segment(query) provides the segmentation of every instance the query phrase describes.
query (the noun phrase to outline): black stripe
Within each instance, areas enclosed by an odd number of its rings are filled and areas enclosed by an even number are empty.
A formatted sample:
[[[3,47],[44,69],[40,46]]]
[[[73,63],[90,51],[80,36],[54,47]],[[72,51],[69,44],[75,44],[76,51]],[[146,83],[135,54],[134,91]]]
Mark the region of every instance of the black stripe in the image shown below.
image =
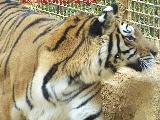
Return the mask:
[[[82,96],[81,97],[81,98],[85,97],[84,98],[88,95],[92,93],[97,87],[99,84],[100,83],[93,83],[88,85],[92,86],[90,87],[92,88],[88,91],[85,92],[87,93]]]
[[[109,60],[109,58],[110,58],[113,45],[113,34],[111,33],[109,37],[108,49],[108,53],[107,60]]]
[[[59,63],[55,64],[50,68],[50,69],[45,76],[43,80],[42,91],[44,97],[47,101],[51,101],[49,99],[49,94],[47,90],[46,85],[48,82],[56,72],[58,69],[58,67]]]
[[[2,28],[0,32],[0,36],[1,36],[3,32],[5,29],[4,29],[9,22],[13,19],[17,17],[17,15],[14,16],[7,20],[5,24],[4,23],[3,27],[0,28]],[[12,23],[11,25],[13,25]]]
[[[10,6],[11,5],[16,5],[13,3],[10,3],[6,4],[6,5],[1,7],[0,10],[4,10],[3,9]]]
[[[65,59],[65,62],[63,67],[66,65],[70,58],[72,58],[78,50],[82,45],[84,43],[85,39],[85,31],[83,31],[82,36],[82,37],[81,41],[78,45],[74,50],[70,56]]]
[[[0,25],[4,22],[4,20],[10,16],[11,15],[16,13],[20,11],[21,11],[23,10],[18,10],[13,12],[12,12],[8,14],[1,20]]]
[[[63,94],[64,98],[65,99],[59,99],[55,91],[55,89],[53,89],[53,92],[55,97],[57,101],[62,102],[69,102],[81,93],[91,86],[91,84],[87,85],[84,84],[84,85],[76,90],[72,91],[73,92]],[[70,96],[69,97],[69,95],[70,95]]]
[[[99,70],[98,72],[98,76],[101,76],[102,70]]]
[[[54,18],[53,21],[49,22],[50,23],[45,23],[39,26],[39,28],[43,28],[44,27],[53,25]]]
[[[48,82],[56,72],[58,70],[58,66],[63,62],[65,61],[65,59],[53,65],[52,66],[45,76],[43,80],[42,91],[44,97],[47,101],[51,101],[49,99],[49,95],[48,91],[46,87],[46,85]],[[54,103],[54,105],[55,105],[55,104]]]
[[[8,5],[1,8],[0,10],[0,16],[2,16],[6,12],[11,9],[16,7],[17,5],[11,5],[11,6],[8,6]],[[5,9],[4,8],[5,8]],[[4,9],[4,10],[3,9]]]
[[[19,112],[20,110],[21,109],[17,106],[15,98],[15,90],[14,85],[13,83],[12,93],[12,97],[14,104],[15,107]]]
[[[117,4],[116,3],[112,3],[111,6],[113,9],[113,13],[116,14],[118,13],[119,9],[117,8],[119,8]]]
[[[129,30],[127,29],[129,25],[127,23],[126,28],[127,32]]]
[[[7,5],[1,8],[0,11],[0,16],[2,16],[2,14],[3,14],[9,10],[13,8],[16,8],[18,6],[14,4],[10,6]],[[2,11],[2,10],[4,7],[5,9]]]
[[[21,14],[17,14],[17,17],[8,28],[9,28],[9,30],[13,27],[11,26],[15,26],[13,25],[18,22],[18,21],[21,16]],[[14,29],[14,31],[15,31],[15,30]]]
[[[64,23],[64,19],[60,21],[56,22],[54,22],[58,20],[52,18],[52,21],[46,24],[46,23],[40,25],[39,28],[44,28],[42,27],[50,26],[52,23],[55,27],[58,26],[59,26]]]
[[[124,44],[128,47],[130,46],[130,43],[125,40],[124,40]],[[123,37],[122,35],[123,39],[124,39],[125,39],[124,35]]]
[[[120,39],[118,34],[116,34],[117,42],[117,50],[118,50],[114,57],[114,63],[117,63],[117,59],[120,59],[121,58],[121,54],[120,43]],[[117,58],[117,56],[118,56],[118,57]]]
[[[95,114],[91,115],[88,117],[83,120],[94,120],[100,116],[102,112],[102,109],[101,109]]]
[[[29,10],[31,12],[36,13],[29,8],[24,6],[22,6],[20,7],[24,10],[28,10],[27,11]]]
[[[15,25],[14,31],[18,28],[21,23],[26,19],[24,18],[30,17],[28,16],[32,15],[30,11],[27,11],[27,12],[21,15],[17,18],[17,20],[21,17],[23,18],[21,19],[20,20],[16,26]],[[10,29],[12,27],[11,25]]]
[[[77,89],[77,90],[72,91],[68,93],[63,93],[63,96],[66,97],[70,95],[70,98],[67,98],[71,100],[74,98],[87,89],[89,89],[89,87],[93,86],[93,84],[89,84],[79,83],[80,84],[82,85],[78,88]],[[71,94],[76,93],[73,95]],[[75,80],[75,79],[74,78],[74,80]],[[72,95],[72,96],[71,97],[71,95]]]
[[[136,51],[127,58],[128,60],[134,56],[136,54],[137,50],[134,50]]]
[[[3,4],[9,3],[9,1],[5,0],[7,1],[1,2],[0,1],[0,5]]]
[[[84,21],[77,31],[75,35],[77,36],[75,37],[78,37],[82,29],[85,25],[87,22],[88,21],[94,16],[90,16],[85,20]]]
[[[31,11],[28,11],[26,12],[22,14],[18,14],[15,16],[14,17],[14,18],[17,17],[8,28],[9,28],[9,31],[12,27],[13,25],[14,27],[14,24],[18,22],[19,23],[16,25],[14,28],[14,30],[13,28],[10,34],[10,38],[12,34],[12,32],[15,32],[18,27],[23,21],[24,19],[30,15],[31,15],[30,12]],[[0,34],[2,34],[2,33],[4,29],[3,28]],[[21,19],[20,19],[21,16],[23,18]],[[19,22],[18,21],[19,19],[21,20]],[[11,20],[11,19],[10,18],[10,20]]]
[[[99,60],[98,61],[100,67],[102,64],[102,60],[100,56],[101,54],[101,52],[100,49],[98,54]]]
[[[7,35],[10,35],[9,41],[10,39],[12,34],[12,30],[14,33],[13,29],[10,28],[15,25],[17,21],[17,19],[20,14],[15,15],[18,17],[14,20],[13,21],[9,27],[7,27],[8,29],[8,33],[9,31],[11,32]]]
[[[124,30],[122,31],[126,33],[131,33],[131,31],[126,30],[128,31]]]
[[[148,66],[142,62],[141,65],[142,67],[140,68],[145,69],[146,68],[147,69],[150,67]]]
[[[80,105],[75,108],[78,109],[84,106],[85,105],[93,98],[98,94],[99,94],[99,93],[101,89],[99,89],[96,93],[92,95],[87,99],[80,104]]]
[[[50,49],[53,51],[57,49],[58,49],[59,46],[63,43],[66,38],[67,34],[69,31],[70,30],[75,27],[76,27],[76,25],[72,25],[68,27],[67,27],[64,32],[60,39],[58,40],[54,48]]]
[[[23,17],[20,21],[15,27],[16,30],[22,22],[23,22],[25,18],[31,16],[29,15],[34,15],[34,13],[32,11],[28,10],[27,12],[21,15]],[[37,21],[37,24],[42,21],[50,21],[54,19],[46,18],[38,18],[40,19],[35,19],[35,23],[33,20],[34,23],[33,24],[36,24]],[[29,23],[31,24],[33,23]],[[41,19],[42,19],[42,20],[41,21]],[[40,20],[40,21],[39,22],[39,20]]]
[[[119,27],[117,25],[117,31],[120,35],[121,33]]]
[[[124,54],[131,53],[129,52],[135,48],[129,48],[128,50],[120,51]]]
[[[105,64],[105,68],[107,68],[109,59],[110,58],[113,45],[113,34],[111,33],[109,37],[108,50],[108,54]]]
[[[120,44],[120,39],[119,34],[116,34],[117,42],[118,53],[121,53]]]
[[[71,85],[75,79],[76,74],[74,77],[70,75],[68,82],[68,85]]]
[[[39,23],[43,21],[48,21],[48,19],[46,18],[41,18],[37,19],[33,21],[24,28],[23,30],[18,36],[14,44],[13,43],[13,47],[12,47],[7,59],[6,60],[4,72],[5,76],[6,74],[7,70],[6,72],[7,68],[7,65],[10,57],[13,50],[17,44],[19,40],[22,36],[24,32],[34,25]]]
[[[14,33],[19,26],[24,20],[26,18],[30,16],[31,15],[33,15],[31,13],[33,12],[27,11],[25,13],[21,14],[18,16],[17,17],[13,22],[13,24],[10,24],[12,25],[8,28],[11,29],[14,24],[18,22],[18,23],[15,27],[14,25],[14,30],[13,28],[10,34],[10,38],[13,32]],[[22,17],[22,19],[19,18]],[[21,19],[20,20],[20,21],[17,20]]]
[[[91,66],[91,60],[89,63],[89,72],[92,73]]]
[[[53,92],[56,100],[62,102],[67,102],[65,101],[69,102],[73,100],[71,99],[73,99],[87,89],[89,89],[89,87],[93,86],[93,84],[85,84],[83,82],[78,84],[81,84],[81,86],[77,88],[78,89],[72,91],[68,93],[64,93],[62,94],[64,98],[65,99],[59,99],[56,93],[55,88],[54,86],[53,88]],[[94,88],[87,93],[89,93],[93,91],[95,87],[95,85]]]
[[[56,93],[55,88],[56,87],[52,86],[52,90],[55,98],[56,100],[56,101],[60,102],[61,101],[58,97]]]
[[[31,111],[33,107],[33,106],[31,102],[28,97],[28,90],[29,84],[27,84],[26,91],[26,102],[30,109]]]
[[[100,20],[96,19],[92,19],[95,21],[90,25],[89,31],[90,35],[94,37],[97,36],[101,36],[102,34],[102,29],[104,25],[104,22],[102,23],[98,21]]]
[[[32,90],[33,78],[30,83],[30,94],[31,100],[33,98],[32,95]],[[35,68],[33,73],[35,74]],[[33,74],[33,76],[34,76],[34,75]]]
[[[68,85],[71,85],[73,82],[75,80],[79,77],[81,73],[80,72],[78,73],[76,72],[74,76],[71,76],[71,74],[68,81]]]
[[[77,15],[74,19],[74,22],[77,23],[81,20],[79,19]]]
[[[78,96],[79,94],[82,93],[85,89],[87,89],[89,86],[84,86],[80,88],[78,90],[73,91],[67,94],[63,94],[63,95],[65,98],[64,99],[59,99],[56,93],[56,94],[55,87],[53,87],[53,93],[54,93],[54,96],[55,98],[58,102],[70,102],[71,100],[74,99],[75,97]],[[70,94],[73,94],[73,95],[70,95]],[[68,96],[67,95],[68,95]],[[70,95],[70,96],[69,95]],[[68,96],[69,96],[69,97]]]
[[[53,25],[48,27],[39,34],[38,35],[33,41],[34,44],[38,39],[42,37],[46,34],[50,32],[55,26]]]
[[[104,15],[105,20],[107,20],[108,13],[107,15],[108,12],[106,10],[105,17]],[[105,21],[103,22],[104,24],[105,22]]]
[[[106,68],[110,68],[113,73],[116,73],[117,71],[116,65],[115,67],[112,63],[109,62],[106,67]]]

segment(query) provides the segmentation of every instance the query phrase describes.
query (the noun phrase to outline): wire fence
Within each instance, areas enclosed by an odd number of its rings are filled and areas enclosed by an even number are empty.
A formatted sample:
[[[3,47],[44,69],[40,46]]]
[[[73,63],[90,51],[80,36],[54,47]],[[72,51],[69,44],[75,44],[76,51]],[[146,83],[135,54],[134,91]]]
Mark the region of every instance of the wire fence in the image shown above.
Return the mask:
[[[66,18],[64,17],[75,15],[81,13],[89,14],[93,14],[97,15],[105,6],[115,2],[119,4],[120,11],[120,15],[124,17],[124,18],[140,27],[142,32],[144,33],[146,37],[153,41],[155,45],[159,48],[160,48],[160,0],[113,0],[97,0],[96,3],[90,3],[94,1],[88,0],[79,0],[78,3],[73,2],[71,3],[65,3],[64,0],[54,0],[54,2],[50,3],[43,3],[43,0],[41,0],[42,3],[39,2],[39,3],[30,2],[30,4],[25,4],[26,6],[31,8],[32,9],[37,12],[48,14],[55,17],[59,19]],[[73,0],[71,1],[75,1],[77,0]]]

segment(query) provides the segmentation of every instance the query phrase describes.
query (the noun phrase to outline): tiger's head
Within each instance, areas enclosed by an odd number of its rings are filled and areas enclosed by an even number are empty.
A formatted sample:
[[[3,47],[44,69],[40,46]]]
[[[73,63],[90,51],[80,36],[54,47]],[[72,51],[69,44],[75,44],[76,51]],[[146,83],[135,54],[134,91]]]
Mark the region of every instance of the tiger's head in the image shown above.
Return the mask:
[[[144,36],[138,28],[137,26],[133,25],[122,24],[121,26],[120,24],[120,31],[124,40],[125,45],[130,48],[129,49],[127,52],[131,51],[130,52],[129,56],[127,57],[128,63],[127,61],[127,66],[141,72],[142,71],[152,69],[153,65],[155,65],[155,57],[156,57],[158,53],[158,49],[157,48],[153,43],[154,42],[150,41],[146,38]],[[122,52],[124,55],[127,54],[124,48],[124,53],[122,50]],[[126,27],[127,31],[122,28]]]
[[[146,38],[144,36],[137,26],[127,22],[124,20],[115,15],[117,12],[117,7],[116,5],[112,5],[105,8],[102,13],[98,18],[97,21],[98,21],[103,24],[102,27],[101,31],[103,31],[102,36],[99,38],[102,38],[104,43],[106,42],[107,48],[105,51],[102,46],[99,55],[102,56],[107,56],[106,61],[105,59],[104,67],[106,68],[110,67],[113,71],[116,71],[119,67],[123,66],[127,66],[137,71],[141,71],[149,69],[154,65],[155,61],[155,57],[158,53],[158,49],[155,47],[153,43]],[[92,32],[93,36],[94,34],[99,32]]]
[[[105,8],[102,13],[98,18],[99,22],[104,23],[104,35],[103,35],[99,38],[103,38],[105,41],[105,37],[109,40],[107,43],[108,46],[106,51],[107,59],[105,62],[104,66],[107,68],[107,67],[111,67],[115,72],[120,66],[127,66],[137,71],[141,71],[151,69],[152,67],[155,63],[155,56],[157,55],[158,51],[158,50],[153,43],[146,38],[145,37],[136,25],[134,25],[123,20],[122,20],[115,15],[114,15],[117,11],[117,7],[116,5],[112,5]],[[105,20],[105,16],[109,15],[108,20]],[[109,35],[109,39],[107,38],[106,33]]]
[[[116,14],[118,12],[118,8],[116,4],[106,7],[99,16],[89,15],[82,15],[68,17],[53,33],[50,40],[46,45],[50,54],[54,58],[51,58],[51,63],[59,72],[54,73],[59,75],[66,74],[72,78],[79,78],[85,82],[90,83],[99,79],[107,78],[111,75],[116,72],[118,68],[125,66],[130,67],[138,71],[142,71],[145,69],[150,69],[154,62],[154,58],[158,52],[156,47],[149,41],[147,40],[137,27],[133,25],[121,20]],[[48,58],[44,56],[43,58]]]
[[[114,73],[116,72],[118,68],[125,66],[129,67],[135,70],[140,72],[151,69],[155,63],[155,56],[157,55],[158,51],[158,50],[151,41],[148,40],[142,33],[137,26],[127,22],[127,21],[123,20],[116,15],[118,9],[117,5],[113,4],[112,6],[109,6],[104,9],[100,16],[98,16],[96,20],[91,24],[90,31],[91,36],[100,36],[95,39],[102,41],[101,46],[99,50],[97,62],[99,63],[99,66],[103,66],[102,67],[98,74],[101,76],[108,76],[107,71],[108,68],[110,72]],[[103,69],[105,67],[106,71]]]

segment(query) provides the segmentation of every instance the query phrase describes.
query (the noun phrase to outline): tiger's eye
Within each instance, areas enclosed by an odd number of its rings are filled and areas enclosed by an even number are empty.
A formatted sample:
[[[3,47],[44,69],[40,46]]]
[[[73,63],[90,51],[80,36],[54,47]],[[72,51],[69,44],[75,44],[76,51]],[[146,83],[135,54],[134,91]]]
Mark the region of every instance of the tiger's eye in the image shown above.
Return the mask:
[[[118,54],[114,57],[116,58],[120,58],[120,55]]]

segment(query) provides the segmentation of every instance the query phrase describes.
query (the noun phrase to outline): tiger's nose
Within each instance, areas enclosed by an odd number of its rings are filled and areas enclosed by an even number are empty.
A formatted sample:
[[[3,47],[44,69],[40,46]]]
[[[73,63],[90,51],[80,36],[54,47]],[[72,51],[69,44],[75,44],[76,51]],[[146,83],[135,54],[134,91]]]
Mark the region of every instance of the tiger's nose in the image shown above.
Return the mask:
[[[154,48],[150,49],[151,54],[155,57],[156,55],[157,57],[158,52],[158,48]]]

